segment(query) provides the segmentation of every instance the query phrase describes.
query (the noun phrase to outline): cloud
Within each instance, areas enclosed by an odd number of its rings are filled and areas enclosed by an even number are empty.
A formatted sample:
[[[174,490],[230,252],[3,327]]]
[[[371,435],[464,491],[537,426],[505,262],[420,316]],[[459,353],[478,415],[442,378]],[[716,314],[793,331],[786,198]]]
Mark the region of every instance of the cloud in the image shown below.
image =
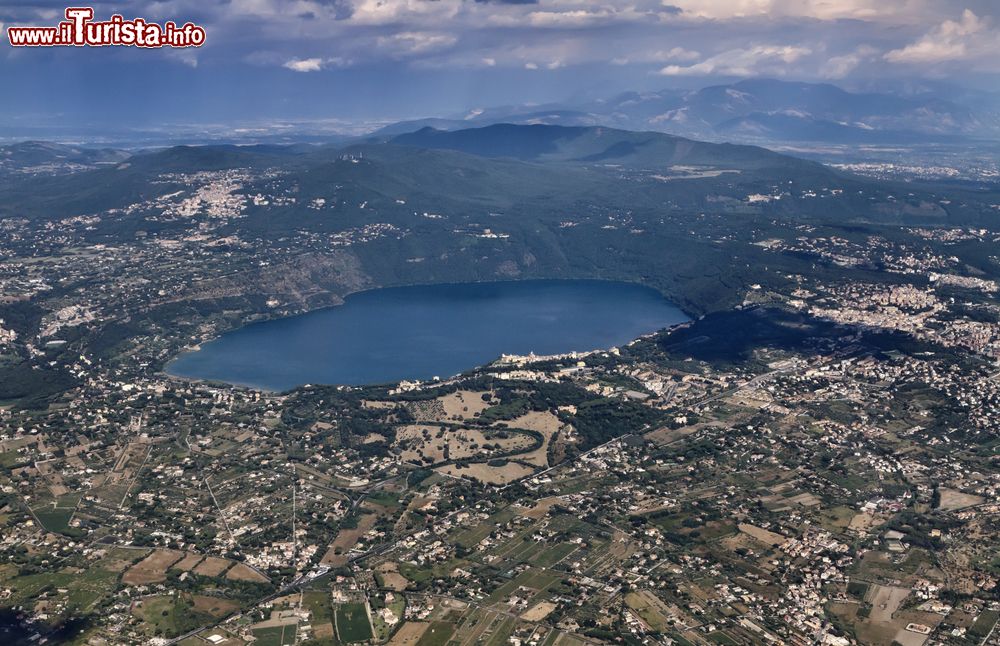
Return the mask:
[[[679,47],[674,47],[669,50],[657,50],[649,52],[643,51],[638,51],[626,56],[611,59],[611,63],[615,65],[622,66],[637,63],[676,63],[697,61],[703,57],[699,52]]]
[[[946,20],[916,41],[904,47],[892,50],[885,54],[885,60],[894,63],[915,64],[938,63],[965,59],[982,55],[984,49],[991,49],[990,56],[997,56],[994,48],[998,43],[998,34],[990,29],[990,23],[967,8],[959,21]]]
[[[191,20],[207,27],[212,46],[178,62],[218,69],[213,63],[241,63],[305,73],[341,67],[399,62],[413,70],[466,70],[490,68],[523,71],[529,62],[540,72],[560,68],[563,79],[572,79],[575,67],[582,74],[579,86],[586,85],[585,68],[613,67],[616,78],[647,82],[650,71],[669,77],[704,75],[744,76],[771,75],[809,79],[845,79],[893,75],[896,65],[910,64],[913,75],[932,76],[955,72],[1000,72],[1000,39],[996,30],[999,0],[945,0],[237,0],[215,3],[202,0],[160,0],[142,11],[128,12],[159,20]],[[38,12],[56,7],[56,0],[20,0],[0,10],[0,18],[8,24],[40,21]],[[117,5],[111,0],[94,0],[95,10],[100,16],[109,16]]]
[[[180,50],[168,50],[170,56],[181,63],[195,69],[198,67],[199,61],[196,50],[188,49],[182,49]]]
[[[651,0],[638,0],[625,4],[599,4],[582,0],[564,0],[559,2],[549,2],[544,5],[525,11],[523,5],[513,9],[508,3],[506,9],[468,17],[478,20],[483,20],[486,25],[511,28],[561,29],[604,28],[617,24],[630,23],[641,23],[654,24],[668,21],[682,12],[676,7]]]
[[[454,35],[440,33],[407,31],[377,38],[378,47],[386,48],[396,53],[409,54],[417,54],[446,48],[455,44],[457,39]]]
[[[350,20],[351,24],[376,25],[405,25],[412,26],[428,24],[441,24],[454,21],[462,12],[464,3],[459,0],[390,0],[356,0]]]
[[[324,61],[320,58],[311,58],[307,59],[293,59],[286,62],[282,66],[296,72],[309,72],[320,71],[323,67]]]
[[[723,20],[765,17],[770,19],[792,17],[825,20],[850,19],[870,20],[893,19],[918,16],[935,5],[934,0],[895,0],[888,2],[883,0],[680,0],[671,0],[689,17]]]
[[[664,62],[671,62],[675,61],[679,62],[692,61],[701,58],[701,54],[696,51],[684,49],[683,47],[675,47],[665,52],[662,51],[654,53],[654,60],[660,60]]]
[[[281,67],[297,72],[313,72],[332,67],[344,68],[353,65],[353,60],[340,57],[330,57],[326,58],[314,57],[305,59],[295,58],[281,63]],[[246,57],[247,62],[262,65],[270,65],[275,64],[277,55],[273,52],[256,52]]]
[[[613,14],[608,10],[591,11],[585,10],[573,10],[571,11],[536,11],[529,14],[527,18],[530,25],[538,27],[575,27],[606,22],[612,18]]]
[[[811,49],[802,46],[780,45],[760,45],[745,49],[732,49],[713,56],[698,63],[689,66],[669,65],[659,71],[660,75],[671,76],[710,75],[715,74],[733,76],[753,76],[765,73],[784,75],[786,71],[786,66],[812,53]]]
[[[823,78],[832,79],[843,79],[853,72],[864,62],[876,60],[880,52],[876,48],[865,45],[861,45],[852,52],[844,55],[831,57],[820,68],[819,73]]]

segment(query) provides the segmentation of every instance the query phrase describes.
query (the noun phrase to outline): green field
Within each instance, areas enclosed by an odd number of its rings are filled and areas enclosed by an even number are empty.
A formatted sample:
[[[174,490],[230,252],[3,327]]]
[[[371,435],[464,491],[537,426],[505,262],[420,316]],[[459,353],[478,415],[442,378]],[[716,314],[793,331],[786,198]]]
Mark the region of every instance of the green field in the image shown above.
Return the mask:
[[[454,632],[454,625],[446,622],[434,621],[426,630],[417,643],[417,646],[444,646],[451,637]]]
[[[312,614],[314,623],[333,622],[332,611],[330,603],[330,596],[327,592],[319,591],[310,591],[303,594],[304,602]]]
[[[11,577],[2,576],[3,585],[12,589],[11,604],[23,603],[35,597],[44,591],[65,588],[67,605],[73,609],[87,610],[98,600],[115,587],[116,574],[99,568],[92,568],[82,573],[73,573],[62,571],[16,576],[14,572],[10,572]]]
[[[252,631],[256,639],[255,646],[288,646],[295,643],[297,629],[296,625],[288,625],[284,626],[263,628]]]
[[[504,599],[509,595],[522,586],[536,590],[542,590],[560,579],[559,575],[535,568],[531,568],[519,574],[513,579],[493,591],[489,597],[491,601],[500,601]]]
[[[173,637],[185,633],[206,623],[211,620],[211,616],[195,611],[188,599],[184,597],[177,597],[170,595],[143,598],[142,605],[136,608],[133,612],[142,618],[151,633],[158,636]]]
[[[989,610],[984,610],[969,630],[970,635],[977,639],[982,639],[986,637],[1000,618],[1000,612]]]
[[[536,554],[528,560],[529,562],[537,566],[546,568],[554,565],[578,549],[577,545],[570,543],[560,543]]]
[[[724,646],[735,646],[736,642],[726,634],[720,631],[719,631],[708,634],[708,639],[716,644],[720,644]]]
[[[372,638],[372,632],[364,603],[353,602],[339,605],[336,610],[336,624],[338,636],[341,642],[347,643],[365,641]]]
[[[0,452],[0,467],[5,468],[9,468],[21,462],[22,458],[20,454],[15,451],[7,451],[5,452]]]
[[[69,523],[74,513],[79,500],[79,495],[68,495],[62,497],[58,500],[33,509],[33,513],[46,530],[59,533],[65,533],[69,528]]]

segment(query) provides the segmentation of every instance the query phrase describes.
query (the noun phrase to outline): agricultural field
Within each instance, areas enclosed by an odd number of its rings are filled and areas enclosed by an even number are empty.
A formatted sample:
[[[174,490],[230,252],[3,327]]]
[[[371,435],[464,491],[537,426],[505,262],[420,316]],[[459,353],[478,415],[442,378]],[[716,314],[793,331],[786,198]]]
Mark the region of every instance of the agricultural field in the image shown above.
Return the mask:
[[[356,602],[339,604],[334,610],[334,622],[338,639],[344,643],[352,643],[365,641],[371,639],[373,635],[371,623],[364,603]]]
[[[296,642],[297,628],[295,624],[289,624],[285,625],[257,628],[252,631],[255,646],[293,646]]]
[[[158,549],[131,567],[122,577],[122,582],[129,585],[145,585],[162,582],[166,579],[166,572],[175,564],[185,558],[185,554],[179,551]]]

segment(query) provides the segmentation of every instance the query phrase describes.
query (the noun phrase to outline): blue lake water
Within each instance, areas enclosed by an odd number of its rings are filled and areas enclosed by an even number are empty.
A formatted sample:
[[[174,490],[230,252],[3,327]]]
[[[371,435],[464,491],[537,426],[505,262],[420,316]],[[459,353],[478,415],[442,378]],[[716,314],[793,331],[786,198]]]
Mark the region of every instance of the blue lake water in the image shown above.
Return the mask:
[[[606,348],[622,344],[642,335],[689,319],[653,289],[627,283],[581,280],[541,280],[386,288],[349,295],[343,305],[291,317],[252,324],[204,344],[200,350],[183,354],[166,366],[170,375],[227,382],[281,391],[303,384],[370,384],[412,379],[446,378],[498,358],[502,354],[550,354]]]

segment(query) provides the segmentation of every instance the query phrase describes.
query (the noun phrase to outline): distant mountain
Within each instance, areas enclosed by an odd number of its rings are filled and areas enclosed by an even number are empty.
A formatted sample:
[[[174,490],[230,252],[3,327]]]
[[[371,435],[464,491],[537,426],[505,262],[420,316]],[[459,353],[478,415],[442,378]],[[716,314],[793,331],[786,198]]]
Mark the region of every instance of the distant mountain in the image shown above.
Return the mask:
[[[431,128],[441,130],[456,130],[466,128],[470,126],[470,122],[459,119],[428,118],[403,121],[391,124],[374,131],[369,135],[370,138],[379,139],[383,139],[413,132],[426,128]]]
[[[267,145],[251,146],[217,145],[194,146],[183,145],[157,150],[140,152],[114,163],[102,163],[78,172],[54,173],[38,173],[29,179],[14,175],[0,176],[0,190],[8,201],[6,205],[0,204],[0,212],[12,204],[22,205],[21,215],[47,216],[62,213],[84,214],[126,205],[184,189],[187,183],[180,176],[201,172],[245,168],[257,169],[286,166],[290,168],[308,151],[322,150],[312,146],[297,145],[284,147]],[[165,174],[178,176],[167,181]]]
[[[424,128],[416,132],[397,136],[390,141],[394,144],[429,149],[448,149],[485,157],[518,159],[523,161],[576,163],[625,166],[634,168],[665,169],[675,166],[702,166],[723,167],[738,170],[773,168],[819,169],[818,165],[757,147],[701,142],[657,132],[634,132],[604,127],[570,127],[546,125],[495,124],[490,126],[453,131]]]
[[[473,156],[450,150],[417,149],[385,143],[362,143],[349,146],[179,146],[137,154],[120,163],[66,176],[39,176],[28,179],[0,177],[0,217],[16,214],[25,217],[48,218],[95,213],[153,200],[161,196],[187,190],[194,184],[193,174],[238,169],[278,171],[295,181],[299,204],[336,192],[341,200],[366,201],[392,210],[408,210],[394,203],[399,195],[424,196],[426,209],[446,204],[475,202],[493,206],[506,205],[514,197],[530,195],[540,197],[573,185],[577,190],[596,185],[594,176],[583,180],[584,171],[564,168],[548,168],[512,161]]]
[[[793,141],[904,140],[918,134],[926,138],[995,135],[1000,134],[997,124],[984,121],[971,109],[933,96],[900,96],[872,93],[851,93],[830,84],[797,83],[771,80],[748,80],[729,85],[710,86],[691,93],[666,92],[641,94],[629,93],[595,107],[632,127],[647,127],[696,136],[743,135],[749,138]]]
[[[821,142],[841,144],[950,142],[960,138],[1000,139],[999,98],[995,95],[947,92],[939,88],[909,88],[907,93],[850,92],[833,85],[762,79],[712,86],[693,91],[672,89],[653,92],[628,92],[609,99],[574,105],[525,106],[484,109],[459,119],[430,119],[399,123],[378,132],[388,135],[398,135],[429,126],[439,130],[455,130],[501,123],[576,126],[606,126],[630,130],[653,130],[701,140],[752,143],[799,142]]]
[[[431,118],[403,121],[388,125],[371,133],[370,137],[380,138],[391,137],[414,132],[428,127],[437,130],[452,131],[503,123],[522,125],[594,126],[599,125],[607,125],[600,116],[580,111],[555,108],[549,110],[533,108],[529,109],[507,108],[496,108],[479,112],[461,119]]]
[[[268,194],[287,196],[273,204],[248,204],[246,217],[231,225],[249,235],[279,238],[285,233],[311,227],[324,232],[375,223],[392,225],[402,231],[431,228],[437,216],[478,223],[509,212],[523,214],[527,228],[534,217],[561,224],[581,215],[627,211],[756,214],[799,221],[832,218],[838,221],[900,221],[907,218],[939,222],[950,216],[969,223],[988,211],[977,206],[991,195],[948,197],[946,210],[940,196],[915,186],[904,187],[844,174],[820,164],[749,145],[705,143],[658,132],[634,132],[604,127],[499,124],[454,131],[426,128],[383,141],[321,146],[180,146],[135,155],[120,162],[64,176],[0,177],[0,217],[48,219],[113,212],[155,214],[205,183],[226,177],[245,196]],[[169,220],[144,221],[137,217],[114,217],[95,225],[92,235],[115,238],[168,226]]]
[[[649,281],[689,311],[701,313],[738,304],[769,276],[827,275],[830,265],[809,254],[777,254],[750,242],[768,243],[771,229],[791,233],[801,226],[856,226],[857,240],[891,222],[923,227],[984,226],[993,220],[1000,193],[917,183],[901,184],[848,175],[817,164],[752,146],[705,143],[656,132],[629,132],[611,128],[504,124],[453,131],[426,128],[382,142],[319,146],[182,146],[136,154],[120,162],[63,176],[0,177],[0,218],[14,221],[8,226],[33,226],[85,216],[69,236],[63,224],[53,229],[52,245],[108,244],[129,254],[137,245],[153,253],[179,239],[199,247],[184,262],[205,263],[216,277],[177,286],[211,311],[233,308],[232,298],[255,299],[262,308],[271,289],[311,304],[330,304],[317,294],[333,285],[365,286],[527,278],[589,277]],[[253,265],[230,265],[229,246],[247,249]],[[204,245],[189,234],[202,224],[223,247]]]
[[[125,151],[107,148],[92,148],[72,146],[54,143],[34,141],[27,141],[10,145],[0,146],[0,175],[56,175],[96,168],[102,165],[118,163],[128,158],[130,154]]]

